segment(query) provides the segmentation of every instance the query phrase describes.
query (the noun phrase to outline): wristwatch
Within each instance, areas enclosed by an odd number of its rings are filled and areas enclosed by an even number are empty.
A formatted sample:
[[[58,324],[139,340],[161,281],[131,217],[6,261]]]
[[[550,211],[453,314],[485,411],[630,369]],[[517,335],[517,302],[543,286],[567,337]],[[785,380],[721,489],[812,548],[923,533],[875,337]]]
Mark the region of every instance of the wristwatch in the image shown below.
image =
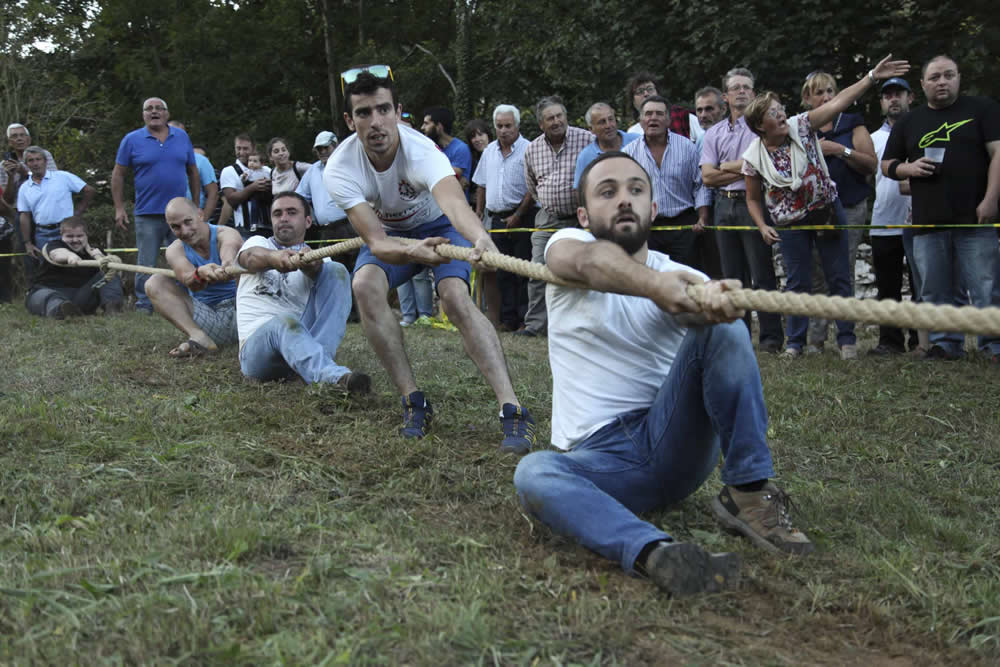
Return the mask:
[[[845,159],[849,158],[851,156],[853,152],[851,148],[845,147],[841,157]]]

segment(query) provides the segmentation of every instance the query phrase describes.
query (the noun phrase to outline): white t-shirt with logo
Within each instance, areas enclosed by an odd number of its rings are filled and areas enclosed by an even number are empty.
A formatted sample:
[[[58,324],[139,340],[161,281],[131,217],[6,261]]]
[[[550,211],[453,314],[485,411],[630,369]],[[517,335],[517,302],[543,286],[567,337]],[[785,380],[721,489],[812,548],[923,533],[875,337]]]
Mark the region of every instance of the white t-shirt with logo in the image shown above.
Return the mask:
[[[248,338],[260,327],[275,317],[288,316],[299,318],[306,308],[314,280],[300,270],[283,273],[273,269],[269,269],[259,273],[250,273],[242,275],[238,283],[237,292],[237,325],[240,349]],[[286,247],[278,245],[272,237],[252,236],[241,246],[240,253],[246,250],[259,247],[269,250],[296,250],[309,249],[306,244]],[[324,258],[325,263],[332,260]]]
[[[435,143],[418,131],[399,124],[399,144],[393,164],[385,172],[377,172],[365,154],[363,144],[355,134],[346,139],[328,160],[324,173],[324,182],[334,202],[344,211],[366,202],[371,205],[386,231],[407,231],[440,218],[442,213],[431,193],[434,186],[443,179],[456,176],[448,159]]]
[[[668,374],[687,329],[679,324],[671,314],[662,311],[651,299],[548,284],[546,290],[550,366],[553,374],[552,425],[552,445],[565,450],[571,448],[614,420],[620,414],[650,407]],[[704,274],[671,260],[664,254],[649,250],[645,266],[657,271],[688,271],[709,280]],[[568,239],[589,242],[597,240],[589,231],[570,228],[557,231],[546,244],[546,255],[556,243]]]

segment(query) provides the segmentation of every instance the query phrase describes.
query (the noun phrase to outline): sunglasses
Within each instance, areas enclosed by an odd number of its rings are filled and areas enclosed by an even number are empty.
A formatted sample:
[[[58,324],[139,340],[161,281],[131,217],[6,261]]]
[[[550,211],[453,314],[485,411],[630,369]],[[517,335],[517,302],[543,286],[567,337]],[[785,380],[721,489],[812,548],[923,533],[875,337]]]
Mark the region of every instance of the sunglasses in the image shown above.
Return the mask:
[[[346,70],[340,74],[342,94],[344,94],[345,87],[355,82],[360,74],[364,72],[368,72],[377,78],[383,79],[387,78],[394,81],[394,79],[391,67],[387,65],[363,65]]]

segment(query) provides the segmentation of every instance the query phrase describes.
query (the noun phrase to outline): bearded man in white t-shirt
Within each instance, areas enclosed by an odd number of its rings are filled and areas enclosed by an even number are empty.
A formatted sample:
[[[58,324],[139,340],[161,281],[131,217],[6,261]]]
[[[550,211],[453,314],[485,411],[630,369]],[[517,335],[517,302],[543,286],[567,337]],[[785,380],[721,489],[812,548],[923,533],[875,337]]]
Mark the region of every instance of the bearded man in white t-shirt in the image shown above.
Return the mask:
[[[354,267],[353,289],[364,332],[401,395],[405,422],[399,433],[404,437],[423,438],[432,423],[433,409],[416,383],[403,343],[402,331],[387,302],[388,290],[408,281],[426,266],[433,266],[438,296],[448,317],[461,333],[466,351],[483,374],[499,400],[503,450],[521,455],[529,451],[535,440],[533,420],[528,410],[521,406],[512,387],[503,352],[494,328],[474,304],[469,293],[470,263],[443,258],[433,247],[443,243],[475,248],[475,254],[497,250],[483,224],[469,206],[449,161],[432,140],[399,122],[401,111],[392,81],[365,71],[349,82],[345,90],[346,122],[354,132],[328,160],[323,179],[333,201],[347,213],[348,220],[365,242]],[[417,245],[401,242],[399,238],[418,239]]]
[[[647,248],[650,224],[657,212],[650,179],[639,163],[623,152],[601,154],[581,175],[578,217],[582,229],[562,229],[548,241],[545,264],[558,276],[591,289],[547,285],[550,360],[553,376],[552,444],[566,452],[540,451],[521,459],[514,480],[522,506],[539,520],[607,558],[618,561],[626,572],[646,575],[672,596],[735,588],[739,579],[739,558],[734,554],[710,554],[694,544],[676,542],[666,532],[635,515],[682,500],[696,491],[716,467],[720,452],[724,459],[721,476],[725,485],[711,509],[725,529],[743,534],[768,551],[807,554],[813,546],[789,521],[787,495],[770,480],[774,472],[766,439],[767,416],[759,370],[747,330],[739,320],[744,313],[730,304],[725,291],[741,287],[738,280],[708,281],[706,305],[700,308],[685,292],[688,285],[706,282],[706,276]]]

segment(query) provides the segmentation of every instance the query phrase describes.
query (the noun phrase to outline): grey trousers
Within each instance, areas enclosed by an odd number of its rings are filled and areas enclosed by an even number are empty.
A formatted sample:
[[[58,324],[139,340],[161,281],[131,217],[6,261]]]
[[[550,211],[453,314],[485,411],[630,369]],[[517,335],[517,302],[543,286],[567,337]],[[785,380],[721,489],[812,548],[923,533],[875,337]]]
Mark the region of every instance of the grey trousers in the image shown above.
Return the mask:
[[[544,253],[546,245],[553,234],[560,229],[576,225],[576,218],[571,216],[561,218],[557,218],[540,208],[535,218],[535,228],[551,228],[552,232],[548,231],[532,232],[531,237],[532,254],[531,260],[536,263],[545,264]],[[527,288],[528,292],[528,308],[524,318],[525,330],[540,335],[547,335],[547,312],[545,300],[545,281],[529,280]]]

